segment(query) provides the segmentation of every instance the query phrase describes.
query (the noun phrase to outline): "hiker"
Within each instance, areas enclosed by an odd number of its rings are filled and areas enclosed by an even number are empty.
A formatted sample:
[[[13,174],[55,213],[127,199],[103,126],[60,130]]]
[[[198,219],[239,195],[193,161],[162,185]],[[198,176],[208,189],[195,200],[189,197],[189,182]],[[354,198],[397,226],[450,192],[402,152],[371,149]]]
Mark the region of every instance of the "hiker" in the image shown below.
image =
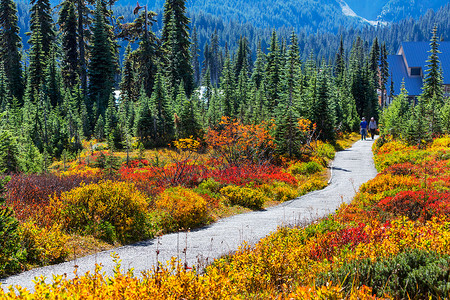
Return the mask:
[[[366,140],[367,130],[367,122],[365,121],[365,117],[363,117],[361,122],[360,125],[361,140]]]
[[[377,126],[375,119],[374,118],[374,117],[371,117],[371,119],[369,123],[369,130],[372,138],[373,140],[376,132]]]

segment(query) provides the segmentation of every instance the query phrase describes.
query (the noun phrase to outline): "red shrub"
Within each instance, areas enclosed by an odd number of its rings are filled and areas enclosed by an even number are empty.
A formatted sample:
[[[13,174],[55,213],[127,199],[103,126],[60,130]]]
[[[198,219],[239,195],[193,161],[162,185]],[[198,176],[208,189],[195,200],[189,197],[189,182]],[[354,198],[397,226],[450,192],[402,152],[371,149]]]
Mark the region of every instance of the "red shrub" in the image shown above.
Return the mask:
[[[270,183],[274,181],[278,181],[287,183],[293,185],[297,185],[297,180],[291,174],[283,172],[281,167],[270,165],[245,165],[241,166],[230,166],[225,169],[221,170],[216,170],[209,172],[210,177],[214,178],[215,180],[225,184],[244,185],[251,182],[258,184]]]
[[[366,243],[370,241],[370,238],[364,230],[366,226],[363,222],[358,225],[359,226],[347,228],[337,231],[332,231],[327,233],[325,237],[321,238],[316,246],[311,248],[310,252],[310,256],[312,259],[321,260],[325,259],[332,260],[333,256],[339,253],[339,249],[340,251],[345,245],[350,249],[354,249],[358,244],[362,243]]]
[[[430,190],[426,191],[407,191],[398,193],[395,197],[387,197],[379,202],[378,207],[385,211],[393,213],[395,215],[399,215],[406,216],[412,220],[418,220],[425,221],[431,219],[434,215],[441,214],[450,215],[450,192],[438,192],[434,190]]]
[[[23,174],[16,174],[11,176],[11,179],[6,186],[7,191],[6,195],[6,204],[12,207],[18,220],[22,222],[30,218],[35,219],[42,226],[51,224],[51,216],[46,216],[45,209],[49,200],[49,196],[54,195],[58,196],[63,192],[68,191],[78,186],[83,182],[87,183],[98,182],[100,178],[86,177],[76,175],[61,177],[51,174],[38,175],[34,174],[27,175]]]

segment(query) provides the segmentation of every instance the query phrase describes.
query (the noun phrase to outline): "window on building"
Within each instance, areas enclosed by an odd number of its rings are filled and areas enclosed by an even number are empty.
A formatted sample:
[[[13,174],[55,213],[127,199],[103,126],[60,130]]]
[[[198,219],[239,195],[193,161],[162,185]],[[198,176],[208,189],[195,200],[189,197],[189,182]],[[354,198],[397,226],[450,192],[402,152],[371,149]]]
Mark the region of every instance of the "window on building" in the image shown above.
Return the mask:
[[[421,68],[419,67],[414,67],[412,68],[411,69],[411,76],[420,76],[421,74]]]

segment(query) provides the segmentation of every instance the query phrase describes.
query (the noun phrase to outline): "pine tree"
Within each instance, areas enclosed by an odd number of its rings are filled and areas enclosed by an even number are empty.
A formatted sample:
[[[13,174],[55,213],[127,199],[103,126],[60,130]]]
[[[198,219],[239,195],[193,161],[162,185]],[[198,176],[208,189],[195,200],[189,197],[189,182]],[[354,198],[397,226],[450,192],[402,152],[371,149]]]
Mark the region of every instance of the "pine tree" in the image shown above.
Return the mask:
[[[61,80],[59,72],[59,68],[57,67],[56,58],[56,54],[54,50],[50,55],[45,72],[45,81],[44,92],[49,98],[51,105],[54,107],[61,103],[62,101],[60,82]]]
[[[195,25],[192,32],[192,38],[191,51],[190,49],[191,55],[191,61],[193,72],[193,74],[194,86],[198,86],[200,83],[201,75],[200,71],[199,54],[200,51],[198,41],[197,31]]]
[[[278,38],[275,30],[273,30],[271,39],[270,44],[269,52],[267,55],[267,60],[265,78],[265,84],[268,95],[269,107],[272,112],[277,106],[280,98],[280,89],[279,91],[280,83],[280,51],[279,47]]]
[[[389,76],[389,68],[387,60],[387,54],[386,45],[384,42],[381,47],[380,54],[379,70],[380,76],[379,85],[380,83],[381,97],[381,106],[384,108],[386,105],[386,98],[385,100],[386,88],[387,80]],[[379,86],[378,85],[378,81],[377,80],[377,84],[375,87]]]
[[[369,56],[369,68],[372,73],[373,79],[373,86],[376,88],[380,87],[379,86],[379,72],[378,74],[379,69],[379,65],[380,51],[380,47],[378,42],[378,38],[376,37],[373,42],[371,50]]]
[[[257,54],[251,79],[254,84],[255,84],[256,88],[259,88],[264,78],[264,77],[265,56],[261,48],[261,41],[258,42]]]
[[[24,83],[22,75],[21,56],[20,50],[21,48],[21,40],[19,34],[20,30],[19,30],[16,4],[11,0],[0,0],[0,62],[3,66],[8,83],[8,89],[12,96],[18,99],[19,103],[23,103],[22,98],[24,94]]]
[[[33,29],[30,40],[31,46],[29,57],[28,80],[29,89],[29,93],[30,98],[34,101],[34,97],[35,93],[39,91],[43,83],[44,78],[45,64],[46,62],[45,53],[43,49],[43,40],[39,22],[37,22]]]
[[[122,101],[133,102],[137,102],[138,92],[137,88],[136,75],[134,69],[134,64],[131,53],[131,46],[132,45],[128,44],[125,51],[124,60],[122,71],[122,80],[120,84],[121,94]]]
[[[36,30],[40,31],[42,37],[40,42],[45,60],[45,62],[48,58],[54,42],[55,40],[55,33],[53,29],[52,11],[51,6],[49,0],[31,0],[32,7],[30,11],[31,13],[30,28],[33,33]],[[28,42],[32,45],[36,41],[32,39]]]
[[[75,7],[72,1],[65,1],[62,5],[60,16],[58,21],[61,27],[62,35],[62,44],[63,56],[61,66],[61,70],[65,88],[73,88],[77,84],[80,73],[79,63],[80,65],[79,54],[77,24],[77,20],[75,12]]]
[[[342,79],[343,74],[345,69],[345,52],[343,43],[343,39],[342,35],[341,35],[339,48],[336,54],[335,63],[335,75],[338,80]]]
[[[221,82],[221,89],[223,93],[222,100],[222,115],[229,117],[234,116],[235,111],[234,110],[236,101],[235,98],[235,89],[234,74],[232,68],[230,57],[227,55],[225,59],[224,69],[223,70]]]
[[[312,121],[317,125],[317,129],[319,133],[319,138],[323,140],[333,141],[335,139],[334,126],[335,124],[334,117],[331,112],[329,100],[329,94],[328,79],[325,70],[322,70],[318,77],[317,95],[312,109],[313,113],[313,117]]]
[[[190,50],[190,40],[188,31],[189,29],[188,24],[190,22],[186,15],[185,0],[166,0],[164,7],[164,16],[163,20],[164,24],[162,34],[163,48],[168,52],[166,71],[169,84],[170,87],[178,87],[181,82],[183,82],[187,96],[190,97],[194,89],[193,71],[191,63]],[[174,99],[176,91],[172,91]]]
[[[241,37],[238,43],[238,48],[235,59],[234,60],[234,67],[235,81],[237,82],[242,70],[244,70],[246,76],[250,76],[250,68],[251,54],[250,50],[249,43],[246,37]]]
[[[181,121],[180,123],[179,138],[187,138],[192,137],[195,139],[202,138],[201,127],[198,121],[195,111],[194,105],[192,100],[185,99],[180,116]]]
[[[88,72],[89,78],[89,105],[91,109],[96,102],[98,110],[98,114],[104,114],[111,94],[114,82],[115,64],[112,43],[107,32],[108,30],[107,26],[104,22],[104,17],[100,0],[98,0],[95,12],[95,20],[93,30],[91,53]]]
[[[438,51],[439,45],[437,35],[437,26],[435,25],[432,31],[432,37],[430,43],[430,55],[427,61],[427,66],[426,75],[424,79],[423,92],[422,99],[428,102],[434,97],[439,100],[438,103],[443,104],[443,91],[442,87],[443,81],[442,68],[441,70],[438,54],[442,52]]]
[[[156,75],[154,89],[152,96],[150,100],[150,106],[154,108],[155,114],[155,135],[156,133],[155,142],[155,146],[166,146],[168,142],[172,140],[174,136],[174,127],[173,115],[168,102],[168,97],[166,87],[165,89],[164,79],[160,71]]]
[[[14,137],[12,132],[3,129],[0,133],[0,169],[2,173],[7,172],[5,173],[20,172],[19,161],[19,150],[16,138]]]

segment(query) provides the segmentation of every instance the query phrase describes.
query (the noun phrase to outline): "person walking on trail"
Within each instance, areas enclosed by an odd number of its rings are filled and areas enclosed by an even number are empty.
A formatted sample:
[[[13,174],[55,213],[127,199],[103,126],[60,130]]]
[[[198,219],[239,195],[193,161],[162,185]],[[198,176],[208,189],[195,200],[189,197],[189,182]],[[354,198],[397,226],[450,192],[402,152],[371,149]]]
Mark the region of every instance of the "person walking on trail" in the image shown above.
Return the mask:
[[[376,132],[377,126],[375,119],[374,118],[374,117],[371,117],[371,119],[369,123],[369,130],[372,138],[373,140]]]
[[[361,122],[360,125],[361,140],[366,140],[367,132],[367,123],[365,119],[365,117],[363,117]]]

